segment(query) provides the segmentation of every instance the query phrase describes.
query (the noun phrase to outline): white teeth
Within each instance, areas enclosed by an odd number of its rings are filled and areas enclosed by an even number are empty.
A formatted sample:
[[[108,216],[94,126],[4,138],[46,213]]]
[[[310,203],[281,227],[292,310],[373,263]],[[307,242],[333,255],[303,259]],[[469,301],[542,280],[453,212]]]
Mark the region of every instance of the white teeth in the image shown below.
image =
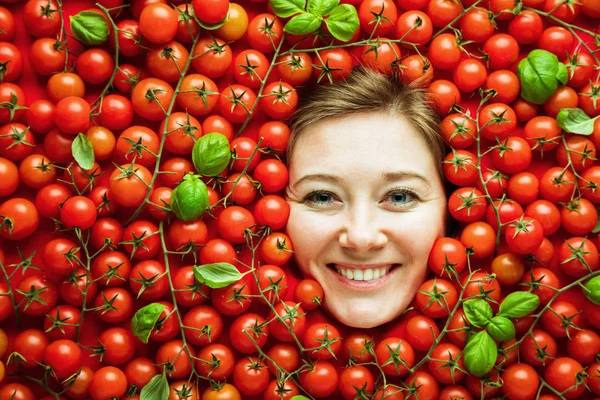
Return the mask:
[[[338,273],[350,280],[365,281],[375,280],[379,279],[388,273],[392,266],[387,267],[383,267],[372,269],[358,269],[342,268],[335,266]]]
[[[376,269],[374,269],[373,275],[373,279],[379,279],[380,277],[380,269],[378,268]]]

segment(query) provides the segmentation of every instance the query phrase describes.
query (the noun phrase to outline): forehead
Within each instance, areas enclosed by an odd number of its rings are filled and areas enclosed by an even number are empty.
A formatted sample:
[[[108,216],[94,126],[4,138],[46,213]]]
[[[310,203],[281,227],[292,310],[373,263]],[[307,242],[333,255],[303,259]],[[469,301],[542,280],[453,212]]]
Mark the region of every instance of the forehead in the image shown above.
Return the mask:
[[[419,132],[404,118],[381,113],[366,113],[361,114],[327,119],[314,124],[306,129],[298,139],[290,161],[290,181],[293,182],[306,174],[319,173],[334,173],[339,175],[368,176],[372,177],[374,173],[379,174],[386,171],[416,171],[432,180],[437,174],[436,165],[426,142]]]

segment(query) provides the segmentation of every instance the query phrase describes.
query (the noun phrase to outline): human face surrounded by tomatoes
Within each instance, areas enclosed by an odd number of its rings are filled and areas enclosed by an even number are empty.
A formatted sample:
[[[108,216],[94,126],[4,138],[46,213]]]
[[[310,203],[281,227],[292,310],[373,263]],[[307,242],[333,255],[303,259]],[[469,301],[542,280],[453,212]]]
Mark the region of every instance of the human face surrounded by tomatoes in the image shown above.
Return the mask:
[[[290,206],[290,214],[286,231],[294,244],[296,261],[305,277],[317,280],[324,289],[324,309],[343,324],[358,328],[370,328],[384,324],[396,318],[409,306],[426,274],[428,257],[435,240],[445,233],[446,198],[443,183],[436,169],[436,162],[425,141],[405,118],[381,113],[364,113],[356,115],[326,119],[311,126],[302,134],[289,158],[289,183],[286,189],[286,199]]]

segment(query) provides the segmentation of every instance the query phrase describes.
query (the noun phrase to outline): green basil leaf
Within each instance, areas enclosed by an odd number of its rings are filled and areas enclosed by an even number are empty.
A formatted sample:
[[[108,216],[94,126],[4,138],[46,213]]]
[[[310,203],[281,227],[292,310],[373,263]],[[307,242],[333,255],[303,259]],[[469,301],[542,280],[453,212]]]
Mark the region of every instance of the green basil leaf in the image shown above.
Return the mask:
[[[90,46],[100,45],[106,41],[109,35],[108,24],[105,18],[98,13],[90,11],[82,11],[75,15],[70,17],[70,24],[71,30],[76,39],[85,45]]]
[[[193,267],[194,275],[197,281],[208,286],[213,289],[225,287],[240,280],[243,277],[236,267],[228,263],[223,262],[219,263],[209,264]]]
[[[200,175],[207,176],[218,176],[227,166],[231,158],[230,144],[225,136],[219,133],[210,133],[199,138],[194,145],[192,152],[192,159],[195,167]]]
[[[562,108],[559,112],[556,118],[559,125],[565,132],[583,135],[589,135],[593,134],[595,121],[598,117],[592,119],[582,110],[578,108]]]
[[[314,14],[318,16],[322,16],[330,14],[339,4],[339,0],[308,0],[307,11]]]
[[[140,395],[140,400],[163,400],[169,398],[169,387],[167,379],[165,373],[158,375],[154,376],[142,389]]]
[[[520,318],[525,316],[536,310],[540,303],[538,296],[529,292],[523,291],[517,291],[519,292],[514,292],[508,295],[500,305],[499,311],[498,315],[508,318]]]
[[[536,104],[544,104],[554,93],[558,87],[559,81],[557,78],[559,71],[559,62],[557,57],[553,54],[545,50],[537,49],[530,52],[527,57],[520,62],[517,68],[517,72],[521,85],[521,96],[526,100]]]
[[[492,338],[498,341],[507,341],[511,340],[515,337],[516,333],[514,324],[507,318],[502,316],[497,316],[492,318],[486,328],[488,332]]]
[[[493,316],[493,312],[491,307],[485,300],[479,299],[472,300],[466,300],[463,305],[464,311],[467,318],[470,323],[476,327],[481,328],[485,327]]]
[[[183,180],[172,192],[170,206],[176,217],[184,221],[192,221],[201,217],[209,206],[208,193],[208,189],[202,180],[196,175],[192,173],[188,173]]]
[[[132,319],[131,324],[133,334],[139,338],[143,343],[147,343],[151,333],[165,307],[164,305],[156,303],[152,303],[139,309]]]
[[[330,32],[336,39],[347,42],[352,38],[359,26],[359,18],[355,7],[349,4],[342,4],[335,8],[329,17],[325,21],[326,25]]]
[[[493,368],[497,358],[497,347],[494,341],[486,331],[481,331],[471,337],[464,349],[464,362],[467,369],[472,375],[479,377],[483,376]]]
[[[588,281],[584,285],[585,289],[584,292],[585,296],[593,303],[600,306],[600,276],[596,276]]]
[[[596,224],[596,225],[592,231],[592,233],[596,233],[600,232],[600,219],[599,219]],[[599,215],[600,215],[600,205],[596,205],[596,209]]]
[[[276,15],[282,18],[286,18],[298,13],[304,12],[306,5],[306,0],[269,0],[270,7]]]
[[[72,154],[75,160],[83,170],[88,170],[92,168],[94,164],[94,157],[95,159],[94,150],[92,144],[88,137],[81,133],[79,133],[76,137],[72,143],[71,148]]]
[[[568,72],[567,68],[565,64],[559,61],[558,66],[558,71],[556,76],[557,80],[563,85],[566,85],[568,82]]]
[[[301,395],[295,395],[297,396],[293,396],[290,400],[310,400],[309,398]]]
[[[321,23],[321,19],[313,14],[311,13],[305,12],[295,16],[284,26],[284,31],[294,35],[305,35],[316,31],[320,27]]]

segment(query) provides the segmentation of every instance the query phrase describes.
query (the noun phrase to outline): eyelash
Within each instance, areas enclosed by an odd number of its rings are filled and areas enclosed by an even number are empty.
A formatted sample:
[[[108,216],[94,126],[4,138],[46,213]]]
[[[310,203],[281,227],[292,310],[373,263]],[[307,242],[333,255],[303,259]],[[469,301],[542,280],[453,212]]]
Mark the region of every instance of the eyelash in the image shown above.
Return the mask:
[[[385,198],[393,194],[400,193],[407,194],[413,197],[415,199],[409,201],[402,204],[406,204],[398,207],[400,208],[406,208],[410,206],[415,202],[419,202],[421,200],[419,196],[412,189],[406,188],[395,188],[386,193]],[[334,194],[328,191],[318,190],[313,190],[303,199],[303,203],[311,203],[317,205],[322,205],[330,202],[324,202],[312,201],[308,200],[316,194],[327,194],[331,196],[335,196]]]

